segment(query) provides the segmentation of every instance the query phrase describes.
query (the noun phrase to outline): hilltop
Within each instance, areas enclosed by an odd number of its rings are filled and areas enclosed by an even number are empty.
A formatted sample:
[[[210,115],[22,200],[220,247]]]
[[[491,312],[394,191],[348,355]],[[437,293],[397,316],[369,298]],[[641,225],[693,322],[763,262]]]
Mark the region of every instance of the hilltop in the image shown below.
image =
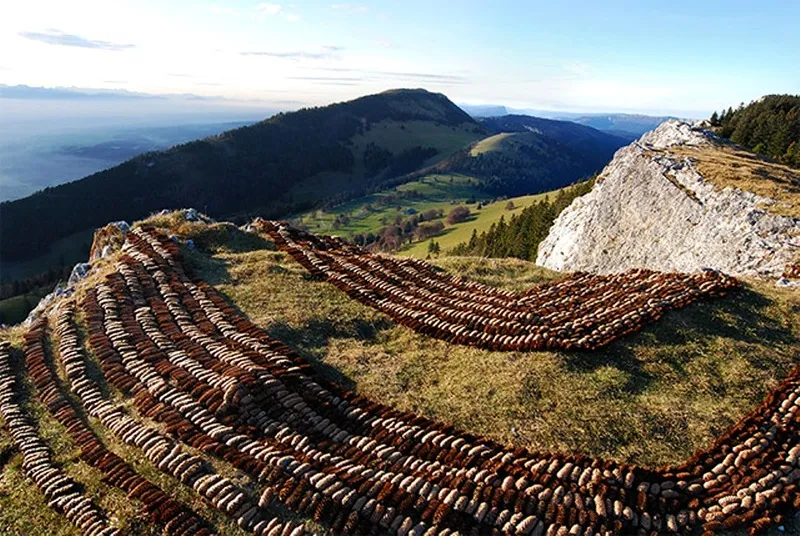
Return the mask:
[[[24,199],[2,204],[0,224],[0,253],[5,261],[27,259],[41,254],[56,241],[115,219],[137,219],[166,207],[195,205],[217,216],[282,215],[365,192],[387,180],[436,162],[485,134],[481,126],[442,95],[420,90],[395,90],[343,103],[280,114],[262,122],[161,151],[143,154],[113,168],[68,184],[46,189]],[[18,229],[27,229],[23,237]]]
[[[500,117],[484,118],[478,122],[493,135],[479,141],[467,150],[460,151],[436,167],[443,172],[457,173],[477,177],[485,182],[485,190],[495,195],[507,195],[512,196],[539,193],[560,188],[589,177],[608,163],[616,151],[627,144],[624,139],[567,121],[559,121],[523,115],[508,115]]]
[[[230,340],[232,325],[209,313],[224,334],[209,339],[189,328],[204,315],[195,306],[213,311],[227,300],[236,308],[224,315],[246,314],[268,337],[287,344],[290,349],[274,344],[245,354],[253,360],[263,351],[273,360],[269,365],[281,384],[310,386],[290,401],[284,393],[278,406],[308,403],[311,411],[333,416],[338,412],[312,400],[321,395],[313,385],[350,390],[370,400],[413,413],[417,427],[443,430],[445,434],[468,432],[466,440],[479,442],[478,458],[498,451],[548,458],[543,452],[577,453],[652,467],[679,463],[703,448],[749,412],[787,375],[797,358],[798,306],[796,293],[754,280],[728,297],[668,312],[657,322],[592,353],[555,351],[497,352],[446,343],[395,324],[384,315],[353,300],[332,285],[312,277],[286,253],[278,252],[267,236],[242,231],[232,224],[186,220],[186,211],[155,216],[133,226],[140,233],[149,225],[165,238],[154,243],[169,260],[179,248],[189,270],[221,292],[224,300],[195,302],[167,262],[144,270],[116,252],[96,260],[88,278],[76,284],[74,298],[62,298],[50,307],[51,326],[59,326],[46,358],[67,367],[31,368],[35,385],[18,382],[16,389],[53,454],[52,458],[122,530],[143,534],[158,533],[140,500],[131,500],[88,459],[82,459],[71,435],[78,427],[59,424],[39,397],[49,373],[72,404],[80,405],[93,384],[104,388],[95,396],[112,403],[104,414],[87,403],[91,433],[143,476],[225,535],[241,534],[234,518],[223,515],[225,501],[213,502],[207,486],[185,486],[171,473],[178,464],[154,463],[161,458],[121,439],[109,427],[121,412],[169,437],[190,432],[168,424],[163,430],[142,417],[147,396],[128,396],[118,371],[130,370],[139,377],[148,367],[179,380],[149,385],[154,389],[178,389],[195,376],[212,383],[228,369],[219,365],[200,371],[173,351],[169,362],[138,334],[135,339],[149,358],[140,362],[128,352],[124,361],[116,361],[102,353],[103,325],[95,316],[112,316],[116,307],[125,315],[124,332],[139,321],[158,345],[189,344],[189,340],[152,322],[174,322],[168,309],[141,307],[143,296],[157,305],[165,300],[183,330],[204,346],[223,340],[232,350],[253,342],[254,330]],[[51,533],[74,534],[65,517],[51,514],[43,495],[23,477],[22,460],[5,431],[0,431],[0,447],[4,462],[0,493],[0,525],[22,533],[31,528],[31,518]],[[249,497],[263,496],[264,513],[277,516],[281,523],[304,522],[311,516],[287,514],[301,496],[313,496],[313,488],[299,486],[298,499],[277,491],[234,456],[222,460],[212,447],[181,451],[215,463],[203,466]],[[446,258],[434,261],[438,266],[471,280],[509,291],[522,291],[537,283],[559,280],[564,276],[515,259]],[[245,431],[229,413],[240,404],[246,409],[248,391],[260,401],[254,382],[243,376],[244,386],[226,393],[233,404],[208,415]],[[96,381],[82,382],[70,347],[76,339],[92,349],[78,358]],[[147,413],[157,420],[176,418],[171,394],[162,399],[167,411]],[[21,349],[21,328],[1,333]],[[275,357],[297,350],[308,365]],[[10,354],[18,371],[25,368],[22,351]],[[78,325],[79,337],[71,339],[61,326]],[[583,464],[587,458],[563,457],[559,463]],[[288,448],[296,436],[279,434],[278,440]],[[72,299],[85,313],[72,316],[69,305]],[[213,297],[211,287],[186,287]],[[121,331],[109,323],[107,332],[116,340]],[[190,354],[210,363],[197,346]],[[328,445],[311,434],[311,445]],[[100,233],[96,250],[109,241]],[[114,296],[134,289],[130,299]],[[323,527],[338,520],[323,516]],[[654,478],[643,470],[635,478]],[[411,419],[413,415],[401,413],[394,418]],[[247,327],[236,320],[235,331]]]

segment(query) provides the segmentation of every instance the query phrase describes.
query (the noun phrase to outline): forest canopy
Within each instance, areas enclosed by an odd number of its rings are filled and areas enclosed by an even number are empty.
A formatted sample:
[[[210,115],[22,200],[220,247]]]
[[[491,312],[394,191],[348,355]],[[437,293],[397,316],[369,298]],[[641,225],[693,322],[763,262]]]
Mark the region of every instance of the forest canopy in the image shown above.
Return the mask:
[[[709,121],[717,134],[751,150],[771,158],[780,163],[800,168],[800,96],[784,95],[769,95],[747,105],[741,104],[737,109],[729,108],[720,112],[714,112]]]

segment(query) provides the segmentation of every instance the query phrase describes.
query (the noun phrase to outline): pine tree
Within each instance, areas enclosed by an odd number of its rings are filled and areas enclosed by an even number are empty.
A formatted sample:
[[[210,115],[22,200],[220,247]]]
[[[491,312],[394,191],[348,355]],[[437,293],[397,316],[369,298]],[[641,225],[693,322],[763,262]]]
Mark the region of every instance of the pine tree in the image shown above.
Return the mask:
[[[468,250],[471,252],[475,251],[478,245],[478,240],[477,229],[473,229],[473,231],[468,244]]]

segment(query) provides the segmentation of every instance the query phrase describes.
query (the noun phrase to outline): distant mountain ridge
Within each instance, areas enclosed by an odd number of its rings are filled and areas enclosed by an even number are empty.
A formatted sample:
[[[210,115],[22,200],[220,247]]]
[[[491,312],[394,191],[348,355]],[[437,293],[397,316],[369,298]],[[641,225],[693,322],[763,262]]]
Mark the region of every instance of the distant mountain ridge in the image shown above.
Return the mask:
[[[508,115],[521,115],[540,118],[574,122],[600,130],[632,141],[647,132],[656,128],[665,121],[680,118],[672,115],[655,116],[640,114],[596,112],[570,112],[554,110],[534,109],[525,109],[493,104],[461,104],[460,107],[476,119],[498,117]]]
[[[505,106],[497,105],[473,105],[461,104],[460,107],[462,109],[474,118],[496,117],[509,114],[508,110]]]
[[[668,120],[678,118],[671,116],[652,116],[632,114],[594,114],[571,118],[570,121],[594,128],[623,138],[632,141],[645,133],[655,129],[662,123]]]

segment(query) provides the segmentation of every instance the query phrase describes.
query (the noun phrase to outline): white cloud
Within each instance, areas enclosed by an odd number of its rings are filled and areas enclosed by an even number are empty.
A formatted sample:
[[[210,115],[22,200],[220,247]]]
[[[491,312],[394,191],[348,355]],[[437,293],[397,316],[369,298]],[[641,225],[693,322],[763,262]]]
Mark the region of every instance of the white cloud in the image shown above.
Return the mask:
[[[268,3],[264,2],[259,4],[255,8],[256,12],[263,15],[276,15],[281,12],[282,9],[280,4]]]
[[[285,19],[290,22],[296,22],[300,20],[301,19],[300,15],[294,14],[295,13],[290,13],[285,15]]]

